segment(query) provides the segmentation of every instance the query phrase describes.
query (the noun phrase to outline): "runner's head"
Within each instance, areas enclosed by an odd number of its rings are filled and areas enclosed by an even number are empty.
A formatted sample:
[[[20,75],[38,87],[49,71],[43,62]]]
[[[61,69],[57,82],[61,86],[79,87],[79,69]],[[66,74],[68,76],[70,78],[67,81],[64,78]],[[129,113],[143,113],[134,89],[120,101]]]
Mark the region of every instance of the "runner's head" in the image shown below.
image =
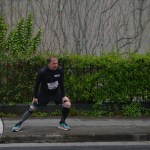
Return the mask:
[[[48,68],[51,70],[56,70],[58,67],[58,59],[55,57],[51,57],[47,59]]]

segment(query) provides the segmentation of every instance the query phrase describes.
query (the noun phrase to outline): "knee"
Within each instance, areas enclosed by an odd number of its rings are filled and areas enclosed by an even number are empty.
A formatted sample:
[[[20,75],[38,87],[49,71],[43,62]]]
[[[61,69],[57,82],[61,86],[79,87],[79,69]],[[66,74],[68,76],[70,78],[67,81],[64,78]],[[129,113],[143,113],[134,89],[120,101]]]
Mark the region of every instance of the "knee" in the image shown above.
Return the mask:
[[[37,109],[35,106],[31,105],[30,104],[29,111],[31,112],[35,112]]]
[[[68,101],[62,104],[63,106],[63,107],[67,108],[71,108],[71,102]]]
[[[66,108],[71,108],[71,104],[70,100],[66,97],[63,99],[63,103],[62,106]]]

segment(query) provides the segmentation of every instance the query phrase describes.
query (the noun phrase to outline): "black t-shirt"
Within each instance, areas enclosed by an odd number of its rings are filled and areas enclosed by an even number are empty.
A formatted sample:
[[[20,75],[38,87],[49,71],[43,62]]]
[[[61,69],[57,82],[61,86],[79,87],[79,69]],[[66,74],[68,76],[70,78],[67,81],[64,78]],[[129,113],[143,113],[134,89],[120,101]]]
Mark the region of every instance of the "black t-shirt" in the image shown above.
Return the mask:
[[[60,89],[62,96],[62,98],[65,94],[64,93],[64,75],[63,68],[60,66],[58,66],[57,70],[51,70],[47,67],[49,66],[44,66],[46,67],[41,68],[38,72],[35,83],[34,90],[34,98],[38,98],[39,93],[40,94],[47,95],[52,94],[58,91],[58,89]]]

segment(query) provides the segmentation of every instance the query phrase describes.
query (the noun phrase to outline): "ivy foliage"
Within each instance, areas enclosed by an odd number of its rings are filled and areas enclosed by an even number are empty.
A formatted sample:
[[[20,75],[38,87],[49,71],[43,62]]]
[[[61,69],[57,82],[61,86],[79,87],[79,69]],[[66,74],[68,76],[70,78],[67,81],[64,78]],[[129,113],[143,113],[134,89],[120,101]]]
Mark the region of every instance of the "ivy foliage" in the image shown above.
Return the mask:
[[[5,19],[4,17],[0,17],[0,52],[3,57],[4,58],[8,60],[11,58],[14,59],[14,57],[18,56],[18,54],[22,53],[26,55],[29,54],[30,54],[36,51],[41,39],[41,32],[40,28],[37,32],[33,37],[33,21],[31,13],[27,18],[21,18],[18,22],[15,28],[11,30],[8,34],[8,26],[10,26],[5,23]]]

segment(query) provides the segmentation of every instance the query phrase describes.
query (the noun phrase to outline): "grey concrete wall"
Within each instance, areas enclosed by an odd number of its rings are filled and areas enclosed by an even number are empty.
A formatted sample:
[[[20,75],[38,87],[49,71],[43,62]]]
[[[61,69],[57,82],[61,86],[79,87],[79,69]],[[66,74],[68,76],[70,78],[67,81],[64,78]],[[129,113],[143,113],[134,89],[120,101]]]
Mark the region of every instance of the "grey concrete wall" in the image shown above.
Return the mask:
[[[34,32],[39,28],[43,29],[42,40],[37,51],[49,51],[61,53],[68,51],[72,53],[85,54],[96,54],[98,55],[104,51],[109,50],[113,48],[118,51],[120,49],[124,53],[130,49],[136,52],[143,53],[149,49],[150,37],[149,26],[150,28],[150,0],[0,0],[0,15],[6,17],[6,22],[10,24],[10,28],[13,28],[16,24],[17,20],[21,17],[26,17],[29,13],[33,13],[34,23]]]

